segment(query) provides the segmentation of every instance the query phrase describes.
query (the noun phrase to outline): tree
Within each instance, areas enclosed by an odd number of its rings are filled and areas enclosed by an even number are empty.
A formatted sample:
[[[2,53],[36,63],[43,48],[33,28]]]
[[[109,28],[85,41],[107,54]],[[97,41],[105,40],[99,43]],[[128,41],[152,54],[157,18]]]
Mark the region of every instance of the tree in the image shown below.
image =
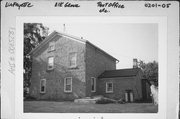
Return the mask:
[[[154,85],[158,85],[158,62],[155,61],[151,62],[145,63],[142,61],[140,61],[139,66],[141,69],[142,69],[144,78],[148,79],[147,80],[152,82],[156,84]]]
[[[30,86],[30,81],[32,65],[32,60],[29,54],[32,50],[33,49],[39,45],[45,38],[48,34],[48,32],[49,28],[45,27],[42,23],[25,23],[24,26],[24,73],[23,71],[24,75],[24,89],[25,89]]]

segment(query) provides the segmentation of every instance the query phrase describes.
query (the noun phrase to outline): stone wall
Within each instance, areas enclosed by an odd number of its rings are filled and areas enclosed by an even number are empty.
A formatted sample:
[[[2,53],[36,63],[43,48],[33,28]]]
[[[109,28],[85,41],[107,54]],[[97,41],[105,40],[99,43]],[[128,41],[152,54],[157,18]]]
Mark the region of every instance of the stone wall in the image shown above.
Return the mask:
[[[140,87],[139,87],[141,82],[137,81],[138,79],[135,77],[117,77],[115,78],[103,78],[99,79],[98,93],[106,97],[112,98],[118,100],[122,98],[124,99],[125,94],[126,90],[132,90],[133,92],[134,98],[135,100],[140,99],[141,99],[142,95],[142,91]],[[106,83],[108,82],[112,82],[113,84],[113,93],[106,93]]]
[[[38,99],[57,100],[72,100],[76,98],[80,98],[85,96],[85,64],[84,60],[85,48],[85,43],[82,43],[77,41],[71,40],[68,38],[57,35],[53,39],[53,41],[57,42],[55,44],[56,49],[54,50],[56,51],[48,52],[48,48],[49,44],[47,44],[37,52],[33,55],[32,74],[30,90],[30,94]],[[76,52],[77,54],[77,67],[73,69],[69,67],[69,53],[71,53],[72,52]],[[72,77],[72,92],[68,93],[64,93],[64,79],[67,77]],[[46,93],[41,95],[40,90],[40,79],[42,79],[45,78],[46,80]],[[49,71],[47,68],[48,57],[51,57],[49,56],[54,56],[54,69]]]
[[[91,96],[99,94],[97,92],[97,87],[99,86],[97,77],[106,70],[115,70],[116,68],[116,60],[111,58],[111,57],[102,52],[101,51],[90,44],[87,43],[86,46],[86,57],[85,55],[86,59],[85,61],[86,65],[86,96]],[[91,92],[91,77],[95,77],[96,79],[96,92]]]

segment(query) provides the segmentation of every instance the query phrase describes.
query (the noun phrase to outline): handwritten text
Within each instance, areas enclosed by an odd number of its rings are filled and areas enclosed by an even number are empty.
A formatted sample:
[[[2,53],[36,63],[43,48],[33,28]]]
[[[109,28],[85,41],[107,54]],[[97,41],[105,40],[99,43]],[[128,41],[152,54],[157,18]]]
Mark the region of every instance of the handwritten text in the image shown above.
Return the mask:
[[[107,10],[107,6],[109,8],[124,8],[126,7],[122,4],[119,4],[119,2],[103,2],[105,3],[101,2],[97,2],[97,7],[98,7],[102,8],[98,11],[101,13],[101,12],[106,13],[110,12],[111,11]]]
[[[70,7],[77,8],[81,6],[79,4],[75,4],[68,2],[56,2],[54,6],[55,7]]]
[[[10,28],[9,31],[8,36],[9,34],[8,39],[8,44],[9,58],[9,62],[8,60],[9,66],[8,71],[12,74],[14,75],[15,73],[15,28]]]
[[[21,7],[29,7],[27,8],[32,7],[34,6],[29,2],[20,3],[16,2],[6,2],[5,7],[16,7],[20,10]]]

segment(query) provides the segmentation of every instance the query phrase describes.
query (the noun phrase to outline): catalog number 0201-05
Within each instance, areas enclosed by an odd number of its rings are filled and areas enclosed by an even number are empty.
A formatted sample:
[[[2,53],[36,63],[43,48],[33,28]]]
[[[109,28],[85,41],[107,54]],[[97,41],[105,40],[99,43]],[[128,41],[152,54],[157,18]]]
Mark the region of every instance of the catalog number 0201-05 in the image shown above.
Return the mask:
[[[150,8],[169,8],[171,5],[171,3],[165,3],[167,4],[163,3],[165,4],[152,3],[145,3],[145,7]]]

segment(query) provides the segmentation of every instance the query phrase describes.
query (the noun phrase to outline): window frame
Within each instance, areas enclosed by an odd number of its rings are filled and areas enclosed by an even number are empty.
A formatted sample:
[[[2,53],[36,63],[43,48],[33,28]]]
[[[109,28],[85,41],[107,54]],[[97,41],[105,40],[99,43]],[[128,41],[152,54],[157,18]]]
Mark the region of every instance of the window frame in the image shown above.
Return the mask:
[[[96,92],[96,78],[95,77],[91,77],[91,88],[91,92]],[[92,82],[93,82],[92,80],[94,80],[94,85],[94,90],[92,90],[92,84],[93,86]]]
[[[55,41],[51,41],[50,43],[49,41],[48,52],[51,52],[55,50]],[[49,48],[52,47],[53,47],[53,49]]]
[[[106,93],[113,93],[113,82],[106,82]],[[112,84],[112,91],[108,91],[108,84],[112,83],[110,84]]]
[[[46,79],[44,77],[44,79],[40,79],[40,92],[41,94],[45,94],[46,92]],[[45,87],[43,92],[41,89],[42,85],[42,81],[44,80],[45,82]]]
[[[76,68],[77,66],[77,52],[70,52],[69,55],[68,64],[69,62],[68,66],[69,64],[69,68]],[[70,65],[71,63],[70,55],[72,54],[75,54],[75,65]]]
[[[68,77],[64,78],[64,91],[65,93],[69,93],[72,92],[72,81],[72,77]],[[71,80],[71,89],[70,90],[66,90],[66,85],[67,87],[66,80],[68,78],[70,78]]]
[[[51,70],[55,68],[54,67],[55,57],[53,56],[52,56],[48,57],[47,61],[48,59],[47,64],[47,70]],[[50,64],[49,66],[49,59],[52,58],[53,58],[53,63],[52,68],[49,68]]]

